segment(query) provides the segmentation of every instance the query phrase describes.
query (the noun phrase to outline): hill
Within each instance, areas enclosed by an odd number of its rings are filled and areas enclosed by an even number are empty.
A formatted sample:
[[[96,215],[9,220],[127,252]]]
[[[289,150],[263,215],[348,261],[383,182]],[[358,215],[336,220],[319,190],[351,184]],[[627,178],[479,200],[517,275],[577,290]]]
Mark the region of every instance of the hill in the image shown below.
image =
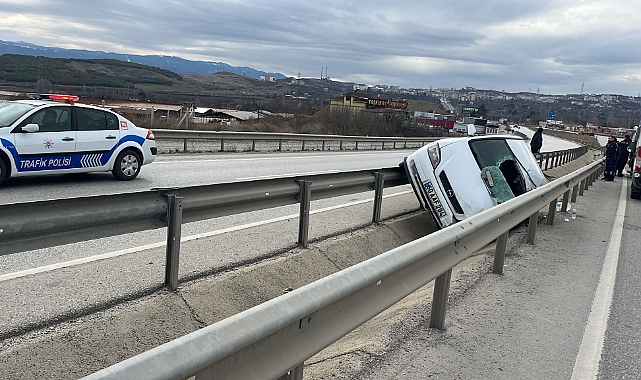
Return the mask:
[[[99,86],[106,87],[127,88],[135,84],[147,83],[152,84],[172,85],[176,81],[182,81],[181,76],[168,70],[110,59],[59,59],[43,57],[7,54],[0,56],[0,82],[29,83],[35,83],[41,80],[45,80],[52,84],[74,86]]]
[[[285,79],[285,75],[278,73],[271,73],[262,71],[249,67],[239,67],[220,62],[194,61],[173,56],[155,55],[144,55],[125,54],[109,52],[73,49],[66,49],[55,47],[45,47],[24,42],[0,41],[0,55],[5,54],[13,54],[54,58],[91,59],[110,59],[156,67],[181,74],[210,74],[218,72],[229,72],[248,77],[257,79],[262,75],[270,75],[280,79]]]

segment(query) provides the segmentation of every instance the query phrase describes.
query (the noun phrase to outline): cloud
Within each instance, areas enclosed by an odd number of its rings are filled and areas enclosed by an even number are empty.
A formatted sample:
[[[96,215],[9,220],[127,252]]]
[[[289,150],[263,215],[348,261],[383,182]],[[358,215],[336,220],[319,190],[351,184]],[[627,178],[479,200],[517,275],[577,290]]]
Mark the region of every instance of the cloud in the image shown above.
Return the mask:
[[[287,0],[259,1],[216,0],[192,2],[165,0],[99,0],[90,2],[78,0],[0,0],[0,39],[27,42],[49,46],[110,51],[132,54],[158,54],[247,66],[288,75],[318,76],[322,67],[327,67],[330,77],[347,81],[415,87],[473,87],[523,91],[537,87],[553,93],[577,92],[583,82],[594,84],[594,92],[636,94],[641,91],[637,78],[641,77],[634,67],[641,61],[641,51],[635,48],[641,36],[641,7],[631,0],[548,0],[533,2],[506,0],[436,2],[411,0],[402,2],[333,0],[309,2]]]

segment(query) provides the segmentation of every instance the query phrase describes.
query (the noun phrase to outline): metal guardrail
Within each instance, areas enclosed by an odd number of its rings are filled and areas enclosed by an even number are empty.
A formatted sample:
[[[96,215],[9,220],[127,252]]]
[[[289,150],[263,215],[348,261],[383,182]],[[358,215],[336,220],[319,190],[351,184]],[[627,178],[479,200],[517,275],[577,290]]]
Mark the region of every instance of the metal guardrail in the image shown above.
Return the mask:
[[[547,170],[557,166],[563,165],[583,155],[589,151],[589,146],[582,146],[577,148],[559,151],[540,153],[534,154],[540,167],[544,170]]]
[[[402,148],[407,148],[407,143],[420,143],[421,146],[444,137],[380,137],[358,136],[332,135],[277,133],[243,132],[227,132],[205,131],[177,130],[153,129],[153,133],[157,139],[183,140],[183,151],[187,152],[187,140],[220,140],[220,151],[224,152],[226,143],[230,141],[252,141],[252,146],[251,151],[255,151],[256,141],[279,141],[278,151],[282,151],[282,146],[284,141],[294,141],[301,142],[301,150],[305,150],[305,143],[311,141],[318,141],[322,142],[322,146],[321,150],[325,150],[326,142],[339,142],[339,150],[343,150],[343,142],[350,142],[355,143],[355,149],[358,150],[358,143],[380,143],[383,150],[386,143],[392,143],[391,149],[397,149],[397,144],[402,144]]]
[[[443,329],[452,268],[480,249],[496,239],[493,273],[502,273],[509,230],[529,217],[527,242],[533,245],[538,222],[539,209],[549,205],[547,224],[553,224],[558,196],[562,196],[565,206],[571,195],[573,203],[598,177],[604,169],[604,159],[458,223],[324,278],[245,311],[87,376],[85,380],[108,379],[185,379],[193,376],[197,379],[302,379],[304,362],[351,331],[426,284],[435,279],[430,326]]]
[[[168,227],[167,236],[165,286],[172,290],[177,289],[181,230],[182,223],[204,220],[218,217],[300,203],[298,245],[308,247],[310,201],[374,190],[373,223],[380,222],[383,189],[408,184],[404,170],[401,166],[376,169],[271,179],[166,189],[154,189],[142,192],[85,197],[0,205],[0,254],[12,253],[164,227]],[[561,165],[582,155],[588,148],[581,147],[539,156],[539,163],[545,158],[545,169]]]

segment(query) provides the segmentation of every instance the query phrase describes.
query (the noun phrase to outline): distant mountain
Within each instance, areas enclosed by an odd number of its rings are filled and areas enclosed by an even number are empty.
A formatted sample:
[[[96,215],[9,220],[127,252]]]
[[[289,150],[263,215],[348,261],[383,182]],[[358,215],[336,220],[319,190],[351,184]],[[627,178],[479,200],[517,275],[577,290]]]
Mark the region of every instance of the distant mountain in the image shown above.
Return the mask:
[[[222,62],[194,61],[172,56],[148,55],[132,55],[109,52],[72,49],[66,49],[54,47],[45,47],[24,42],[0,41],[0,55],[7,54],[14,54],[36,56],[42,56],[52,58],[106,59],[111,59],[142,64],[156,67],[182,74],[210,74],[221,71],[229,72],[257,79],[262,75],[269,75],[281,80],[285,78],[284,74],[263,72],[249,67],[232,66]]]

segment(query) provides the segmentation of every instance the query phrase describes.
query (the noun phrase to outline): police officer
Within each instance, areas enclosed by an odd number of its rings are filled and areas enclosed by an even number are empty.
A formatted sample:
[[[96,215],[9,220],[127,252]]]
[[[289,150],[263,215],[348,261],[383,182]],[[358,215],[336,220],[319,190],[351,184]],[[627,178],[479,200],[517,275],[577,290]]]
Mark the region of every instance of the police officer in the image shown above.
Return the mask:
[[[618,161],[618,145],[615,138],[613,136],[609,136],[608,141],[605,147],[606,151],[605,154],[606,162],[606,166],[603,179],[601,180],[608,181],[614,181],[614,178]]]
[[[631,142],[630,136],[626,134],[624,139],[618,143],[619,157],[617,164],[617,176],[624,177],[622,172],[624,168],[628,161],[630,154],[628,150],[629,145]]]

